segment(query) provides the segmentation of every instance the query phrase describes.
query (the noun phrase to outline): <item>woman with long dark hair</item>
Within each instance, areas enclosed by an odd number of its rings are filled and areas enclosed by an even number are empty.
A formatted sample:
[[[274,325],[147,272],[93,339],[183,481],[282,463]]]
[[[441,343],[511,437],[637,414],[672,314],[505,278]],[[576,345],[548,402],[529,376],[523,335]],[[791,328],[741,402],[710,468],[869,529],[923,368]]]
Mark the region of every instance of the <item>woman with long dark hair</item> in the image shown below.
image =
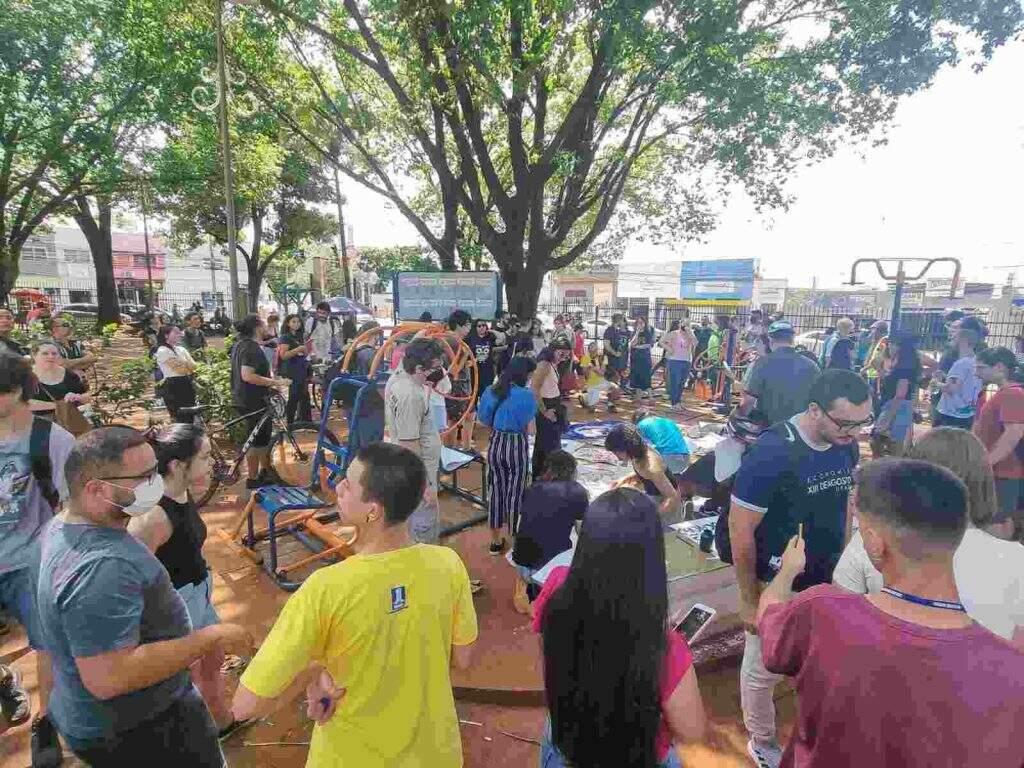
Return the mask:
[[[532,461],[532,478],[538,479],[543,471],[548,453],[561,447],[561,436],[566,428],[566,409],[561,400],[558,366],[571,358],[571,345],[565,338],[559,338],[543,349],[537,356],[537,369],[531,383],[533,393],[539,408],[536,418],[536,437],[534,445]]]
[[[654,330],[649,326],[647,318],[641,315],[636,317],[634,324],[635,332],[629,344],[630,350],[630,383],[634,391],[637,402],[651,399],[652,360],[651,348],[654,344],[655,336]]]
[[[172,421],[191,424],[194,416],[181,414],[180,409],[197,405],[193,376],[197,365],[188,351],[181,343],[183,336],[182,330],[174,325],[162,325],[157,332],[154,359],[163,375],[160,384],[160,392]]]
[[[667,626],[668,597],[662,524],[652,500],[636,490],[621,488],[601,494],[587,509],[571,566],[553,569],[534,605],[533,627],[543,635],[545,690],[550,719],[542,747],[540,766],[558,768],[569,765],[593,768],[680,766],[673,742],[700,740],[704,731],[704,712],[691,654],[684,637]]]
[[[212,574],[201,550],[207,537],[207,527],[194,503],[194,494],[206,490],[210,474],[210,442],[203,430],[191,424],[175,424],[149,434],[147,439],[156,456],[158,472],[163,479],[164,493],[155,508],[129,520],[128,531],[155,554],[167,571],[174,587],[184,602],[194,632],[221,622],[212,601]],[[190,667],[191,676],[212,714],[223,738],[248,722],[235,721],[232,716],[221,669],[224,659],[224,651],[215,651],[202,657]]]
[[[880,406],[876,422],[871,434],[871,447],[876,458],[893,450],[901,453],[911,444],[913,431],[913,402],[922,374],[922,367],[918,352],[916,337],[909,333],[898,333],[890,338],[888,351],[889,359],[888,370],[880,377],[878,402]]]
[[[293,313],[286,316],[279,341],[278,350],[278,363],[277,368],[279,375],[290,380],[289,392],[285,411],[287,423],[292,424],[295,420],[312,421],[309,393],[309,372],[308,353],[301,315]]]
[[[530,357],[513,357],[501,374],[497,382],[484,391],[478,407],[478,420],[492,429],[487,458],[488,515],[491,532],[490,554],[497,555],[503,551],[505,545],[501,529],[507,524],[510,536],[514,536],[517,530],[520,506],[529,471],[529,456],[527,434],[537,412],[537,400],[527,385],[537,365]]]

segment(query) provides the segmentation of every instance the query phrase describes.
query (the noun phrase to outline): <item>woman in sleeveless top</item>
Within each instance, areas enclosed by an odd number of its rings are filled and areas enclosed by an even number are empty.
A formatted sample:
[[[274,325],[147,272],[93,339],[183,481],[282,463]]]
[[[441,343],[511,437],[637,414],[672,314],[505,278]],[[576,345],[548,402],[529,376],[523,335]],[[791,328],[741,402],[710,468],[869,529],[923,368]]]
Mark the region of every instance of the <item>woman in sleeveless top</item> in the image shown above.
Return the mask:
[[[209,476],[210,442],[201,429],[190,424],[174,424],[150,435],[149,441],[156,455],[159,471],[164,481],[164,495],[151,511],[130,520],[128,530],[155,554],[167,570],[174,586],[185,603],[194,631],[221,622],[212,602],[212,575],[201,551],[207,536],[207,527],[194,503],[192,494],[205,489]],[[232,716],[221,668],[224,661],[224,652],[211,652],[197,661],[189,668],[193,681],[205,700],[219,728],[222,740],[249,722],[236,720]]]
[[[532,477],[537,480],[543,472],[547,455],[552,451],[561,448],[561,436],[566,427],[566,410],[561,398],[557,368],[559,364],[571,358],[571,346],[567,339],[559,338],[543,349],[537,358],[537,369],[532,379],[531,386],[539,408],[536,418],[536,436],[532,460]]]

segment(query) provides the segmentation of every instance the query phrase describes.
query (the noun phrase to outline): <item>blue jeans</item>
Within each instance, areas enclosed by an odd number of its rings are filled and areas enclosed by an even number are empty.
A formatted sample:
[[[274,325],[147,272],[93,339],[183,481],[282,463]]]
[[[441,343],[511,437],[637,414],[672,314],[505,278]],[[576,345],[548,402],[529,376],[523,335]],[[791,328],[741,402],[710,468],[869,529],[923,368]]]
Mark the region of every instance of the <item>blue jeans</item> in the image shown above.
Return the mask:
[[[677,405],[681,401],[683,387],[689,376],[692,362],[683,360],[667,360],[666,365],[668,376],[668,392],[671,405]]]
[[[553,742],[552,738],[550,717],[546,722],[541,748],[539,764],[539,768],[567,768],[564,758]],[[677,752],[674,748],[670,748],[669,752],[664,761],[658,764],[658,768],[682,768],[682,764]]]

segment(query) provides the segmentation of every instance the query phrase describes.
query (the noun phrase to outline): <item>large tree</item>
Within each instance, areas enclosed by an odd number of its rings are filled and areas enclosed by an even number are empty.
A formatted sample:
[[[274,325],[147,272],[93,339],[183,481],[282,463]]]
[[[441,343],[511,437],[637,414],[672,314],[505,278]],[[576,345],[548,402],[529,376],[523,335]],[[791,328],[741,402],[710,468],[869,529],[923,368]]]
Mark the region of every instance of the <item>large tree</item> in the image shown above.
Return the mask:
[[[281,128],[271,116],[248,117],[232,134],[233,157],[235,173],[236,246],[246,266],[249,307],[256,307],[263,279],[274,260],[299,248],[304,243],[328,240],[337,233],[336,219],[321,208],[333,202],[333,186],[325,176],[321,158],[312,155],[309,146]],[[223,246],[227,241],[227,224],[219,139],[214,121],[197,117],[173,127],[172,136],[154,161],[159,210],[171,219],[174,244],[184,248],[193,248],[211,239]],[[251,240],[244,228],[251,227]]]
[[[666,239],[693,236],[713,227],[716,198],[739,182],[760,206],[785,205],[784,181],[796,166],[828,156],[841,142],[877,139],[899,98],[928,84],[942,64],[956,63],[974,40],[978,63],[1021,28],[1021,6],[1014,0],[980,4],[969,0],[782,0],[725,3],[706,0],[466,0],[456,3],[380,0],[311,0],[301,4],[260,0],[260,16],[277,34],[292,61],[256,83],[266,105],[333,160],[346,175],[388,199],[407,217],[447,267],[456,263],[462,210],[502,273],[513,310],[532,315],[544,273],[569,265],[589,252],[612,225],[620,237],[639,231]],[[440,203],[428,218],[412,203],[426,184],[435,188]],[[316,87],[321,103],[298,105],[291,92]],[[337,148],[315,137],[327,134],[342,138]]]

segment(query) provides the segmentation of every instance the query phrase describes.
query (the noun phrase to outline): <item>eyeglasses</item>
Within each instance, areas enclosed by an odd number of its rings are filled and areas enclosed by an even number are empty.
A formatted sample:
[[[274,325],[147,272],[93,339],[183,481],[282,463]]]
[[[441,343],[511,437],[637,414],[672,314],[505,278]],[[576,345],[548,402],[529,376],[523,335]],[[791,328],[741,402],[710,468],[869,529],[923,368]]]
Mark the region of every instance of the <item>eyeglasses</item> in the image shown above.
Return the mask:
[[[155,466],[140,475],[124,476],[115,476],[99,477],[94,479],[103,481],[122,480],[137,480],[141,482],[147,482],[152,480],[158,473],[158,467]]]
[[[822,410],[825,416],[842,432],[854,432],[864,427],[870,426],[874,421],[873,415],[861,421],[849,421],[837,419],[823,409]]]

